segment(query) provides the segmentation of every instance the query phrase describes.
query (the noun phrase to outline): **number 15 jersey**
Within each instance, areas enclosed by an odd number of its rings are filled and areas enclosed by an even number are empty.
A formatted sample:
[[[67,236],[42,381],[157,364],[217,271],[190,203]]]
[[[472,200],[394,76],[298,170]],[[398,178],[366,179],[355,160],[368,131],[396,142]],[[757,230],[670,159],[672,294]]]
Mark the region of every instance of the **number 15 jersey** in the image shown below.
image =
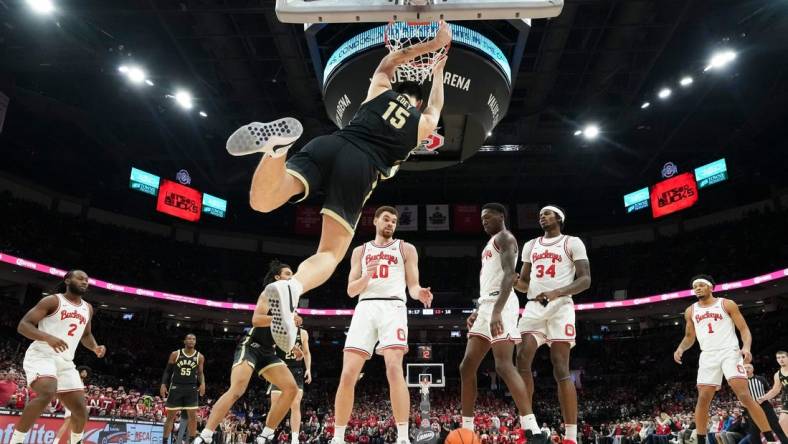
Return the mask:
[[[378,171],[386,178],[393,176],[399,164],[407,159],[411,151],[419,145],[418,134],[421,112],[410,104],[407,97],[392,90],[388,90],[360,106],[353,118],[344,128],[338,130],[335,134],[349,141],[355,146],[369,155]]]
[[[560,288],[569,285],[574,281],[576,272],[575,261],[588,259],[586,249],[582,241],[577,237],[562,235],[555,238],[549,238],[541,237],[530,240],[523,246],[522,257],[523,262],[531,264],[530,281],[527,296],[529,300],[534,299],[540,293]]]

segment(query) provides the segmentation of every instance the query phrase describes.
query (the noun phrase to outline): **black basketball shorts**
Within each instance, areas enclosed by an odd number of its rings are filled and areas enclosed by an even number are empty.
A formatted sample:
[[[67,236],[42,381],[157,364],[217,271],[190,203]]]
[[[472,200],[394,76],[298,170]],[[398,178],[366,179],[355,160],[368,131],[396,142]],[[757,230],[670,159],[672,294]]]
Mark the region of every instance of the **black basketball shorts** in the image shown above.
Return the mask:
[[[255,374],[264,379],[263,373],[268,369],[272,367],[286,365],[275,353],[270,345],[266,346],[250,340],[248,343],[241,343],[236,347],[233,364],[233,367],[240,365],[248,365],[252,367]]]
[[[165,405],[168,410],[193,410],[199,408],[199,389],[198,385],[190,384],[183,384],[179,385],[171,384],[169,388],[169,393]]]
[[[379,173],[368,155],[345,139],[335,135],[325,135],[313,139],[287,161],[287,173],[301,181],[306,189],[304,193],[294,198],[291,203],[301,202],[312,193],[325,192],[325,200],[321,213],[335,219],[352,234],[360,218],[363,206],[378,183]]]

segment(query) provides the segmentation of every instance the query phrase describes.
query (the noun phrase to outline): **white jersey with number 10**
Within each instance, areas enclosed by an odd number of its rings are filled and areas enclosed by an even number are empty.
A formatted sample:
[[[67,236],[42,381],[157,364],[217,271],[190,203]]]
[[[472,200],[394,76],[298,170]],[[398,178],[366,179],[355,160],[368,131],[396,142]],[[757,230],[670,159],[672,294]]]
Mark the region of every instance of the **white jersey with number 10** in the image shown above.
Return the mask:
[[[379,264],[377,270],[373,272],[367,288],[360,294],[359,301],[372,298],[379,299],[398,299],[404,302],[406,298],[405,260],[402,248],[402,240],[398,239],[382,246],[375,245],[372,241],[368,242],[362,247],[361,264],[363,274],[367,274],[367,264],[377,261]]]

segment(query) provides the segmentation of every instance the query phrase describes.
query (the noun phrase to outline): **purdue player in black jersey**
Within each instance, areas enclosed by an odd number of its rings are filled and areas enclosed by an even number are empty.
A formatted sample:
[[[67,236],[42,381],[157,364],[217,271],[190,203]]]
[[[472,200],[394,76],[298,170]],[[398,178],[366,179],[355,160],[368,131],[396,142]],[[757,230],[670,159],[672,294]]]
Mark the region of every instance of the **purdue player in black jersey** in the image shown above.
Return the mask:
[[[781,401],[781,407],[779,419],[780,426],[784,433],[788,436],[788,351],[781,350],[776,352],[776,359],[780,367],[774,376],[774,386],[761,398],[757,402],[769,401],[778,395],[782,392]]]
[[[262,293],[258,299],[252,318],[252,327],[244,336],[236,348],[231,374],[230,387],[215,403],[204,428],[192,444],[212,443],[213,434],[233,405],[246,391],[251,378],[255,374],[280,388],[281,393],[277,402],[273,404],[266,419],[266,423],[261,435],[265,442],[273,442],[274,431],[285,416],[298,391],[298,386],[287,366],[274,352],[275,347],[270,328],[272,318],[269,314],[268,298]],[[264,282],[289,279],[293,275],[291,267],[278,261],[273,261]]]
[[[300,202],[314,192],[323,191],[326,196],[322,211],[323,216],[320,242],[316,253],[300,264],[294,278],[287,282],[281,281],[267,286],[263,293],[270,297],[273,320],[271,327],[274,340],[282,349],[289,350],[295,345],[296,331],[292,315],[301,295],[325,282],[345,255],[352,239],[363,205],[380,180],[392,177],[414,149],[436,129],[444,102],[443,85],[445,58],[434,66],[431,93],[424,109],[421,87],[415,82],[403,82],[393,89],[390,81],[399,66],[421,55],[438,50],[451,42],[451,31],[446,22],[442,22],[434,39],[393,52],[383,57],[372,77],[366,98],[348,125],[332,134],[315,138],[285,162],[287,151],[302,134],[302,126],[296,119],[288,118],[268,123],[252,123],[238,129],[227,141],[227,149],[233,156],[262,152],[263,156],[254,174],[250,191],[250,206],[256,210],[267,214],[288,202]]]
[[[308,332],[303,328],[299,326],[303,324],[303,319],[297,315],[295,317],[296,325],[299,325],[295,348],[291,352],[287,353],[283,352],[280,348],[275,347],[275,351],[278,357],[284,361],[290,370],[294,377],[298,386],[299,390],[290,407],[290,414],[291,444],[298,444],[301,424],[301,415],[300,404],[303,396],[304,384],[310,384],[312,380],[311,373],[311,355],[308,341],[309,339]],[[274,384],[270,384],[269,391],[271,398],[271,406],[275,405],[281,394],[281,389]]]
[[[205,360],[204,356],[195,349],[196,343],[196,336],[190,333],[186,335],[183,342],[184,348],[174,351],[170,355],[161,381],[160,396],[167,399],[165,404],[167,411],[163,434],[163,443],[169,443],[170,435],[172,431],[176,414],[185,410],[188,416],[188,429],[190,440],[196,436],[196,414],[199,407],[199,397],[205,395],[205,381],[203,369]]]

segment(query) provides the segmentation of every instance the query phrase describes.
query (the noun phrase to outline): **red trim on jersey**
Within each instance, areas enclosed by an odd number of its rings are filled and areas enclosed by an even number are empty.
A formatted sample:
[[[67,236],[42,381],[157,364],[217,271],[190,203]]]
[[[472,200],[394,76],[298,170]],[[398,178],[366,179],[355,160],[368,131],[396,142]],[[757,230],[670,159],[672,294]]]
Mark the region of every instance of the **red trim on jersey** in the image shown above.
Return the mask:
[[[55,315],[59,312],[61,304],[61,299],[59,295],[60,294],[56,295],[58,302],[58,306],[54,312],[46,316],[45,318],[51,317]]]
[[[471,337],[476,336],[474,337],[479,337],[488,341],[489,342],[491,342],[491,338],[488,336],[481,333],[473,332],[469,332],[467,335],[467,337]]]
[[[557,244],[564,239],[565,236],[563,235],[559,235],[558,239],[555,242],[547,244],[542,242],[542,239],[544,239],[544,236],[543,236],[539,238],[538,239],[539,244],[543,246],[552,246]]]
[[[393,239],[391,242],[385,245],[380,246],[375,244],[374,241],[374,240],[369,242],[373,247],[380,248],[380,249],[389,247],[399,240],[400,239]]]
[[[343,351],[345,352],[349,352],[358,354],[362,354],[368,358],[370,358],[371,354],[365,350],[353,347],[344,347]]]
[[[400,240],[399,246],[399,250],[403,260],[403,263],[405,260],[405,254],[403,250],[403,241]]]
[[[725,302],[726,299],[724,298],[718,298],[720,299],[720,303],[721,307],[726,314],[730,317],[730,314],[725,306],[724,302]]]
[[[693,303],[690,307],[691,310],[690,315],[691,320],[693,323],[694,325],[694,311],[695,303]]]
[[[521,343],[522,339],[513,338],[510,334],[503,338],[499,338],[491,340],[491,344],[495,344],[501,342],[511,342],[516,344]]]
[[[568,244],[570,239],[571,241],[571,237],[567,235],[566,240],[564,243],[564,250],[570,260],[574,262],[571,250],[568,249]]]
[[[495,250],[500,253],[500,248],[495,241],[495,238],[492,238],[492,244]]]

